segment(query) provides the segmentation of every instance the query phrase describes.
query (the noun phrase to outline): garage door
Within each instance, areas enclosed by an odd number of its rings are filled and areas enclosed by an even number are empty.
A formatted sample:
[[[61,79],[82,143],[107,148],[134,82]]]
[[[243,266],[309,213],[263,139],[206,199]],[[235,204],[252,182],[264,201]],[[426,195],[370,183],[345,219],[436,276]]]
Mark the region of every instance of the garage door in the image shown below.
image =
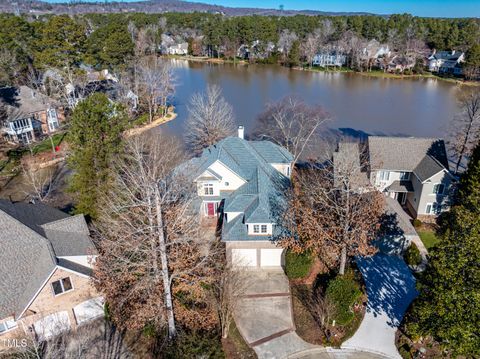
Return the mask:
[[[257,266],[257,250],[255,249],[232,249],[232,262],[234,266],[246,266],[250,267],[253,266]]]
[[[262,267],[269,266],[281,266],[282,264],[282,255],[283,249],[279,248],[281,249],[261,249],[261,265]]]

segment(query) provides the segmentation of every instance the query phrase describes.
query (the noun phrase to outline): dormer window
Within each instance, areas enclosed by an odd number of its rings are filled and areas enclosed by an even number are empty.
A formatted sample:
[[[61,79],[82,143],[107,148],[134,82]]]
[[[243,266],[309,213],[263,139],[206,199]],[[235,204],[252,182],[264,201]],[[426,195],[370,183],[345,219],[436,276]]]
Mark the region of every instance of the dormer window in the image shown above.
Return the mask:
[[[263,224],[259,223],[261,224],[251,224],[247,225],[249,235],[268,235],[272,234],[272,225],[270,224]]]
[[[260,226],[258,225],[253,225],[253,233],[257,234],[260,233]]]
[[[206,196],[210,196],[214,194],[213,189],[213,184],[211,183],[205,183],[204,186],[204,193]]]
[[[261,225],[261,232],[262,234],[266,234],[267,232],[267,225],[265,224],[266,225]]]

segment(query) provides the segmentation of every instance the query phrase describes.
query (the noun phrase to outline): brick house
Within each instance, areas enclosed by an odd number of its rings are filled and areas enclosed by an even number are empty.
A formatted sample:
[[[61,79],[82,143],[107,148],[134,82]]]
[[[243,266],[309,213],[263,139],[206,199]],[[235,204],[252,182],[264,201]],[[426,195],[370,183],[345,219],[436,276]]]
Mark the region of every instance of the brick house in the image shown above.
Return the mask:
[[[7,140],[12,142],[26,144],[39,140],[48,135],[56,132],[65,120],[63,108],[54,100],[37,91],[26,86],[20,86],[18,87],[6,87],[0,89],[0,102],[5,103],[7,117],[2,126],[1,131]]]
[[[18,339],[32,333],[40,340],[46,339],[67,330],[74,329],[80,324],[103,315],[103,300],[91,284],[92,267],[91,262],[96,256],[95,248],[89,236],[89,230],[82,215],[70,216],[54,208],[45,205],[19,202],[15,203],[5,200],[0,200],[0,282],[2,290],[0,297],[0,351],[6,349],[6,339]]]

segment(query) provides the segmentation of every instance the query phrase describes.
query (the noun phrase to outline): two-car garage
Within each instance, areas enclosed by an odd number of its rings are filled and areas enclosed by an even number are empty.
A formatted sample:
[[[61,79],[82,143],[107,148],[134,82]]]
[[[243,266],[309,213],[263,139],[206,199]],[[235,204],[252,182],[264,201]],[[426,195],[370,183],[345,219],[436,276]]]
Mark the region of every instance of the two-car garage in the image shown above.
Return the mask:
[[[230,257],[232,262],[234,266],[241,267],[251,267],[249,268],[258,267],[281,267],[284,263],[283,253],[284,249],[282,248],[278,248],[268,243],[270,248],[261,248],[263,247],[255,248],[230,248]]]

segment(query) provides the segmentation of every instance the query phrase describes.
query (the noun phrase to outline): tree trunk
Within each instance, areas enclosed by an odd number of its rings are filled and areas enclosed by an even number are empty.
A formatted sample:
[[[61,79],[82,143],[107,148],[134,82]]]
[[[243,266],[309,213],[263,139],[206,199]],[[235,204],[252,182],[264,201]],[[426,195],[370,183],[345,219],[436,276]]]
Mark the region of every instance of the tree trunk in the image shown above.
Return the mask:
[[[467,130],[465,134],[461,149],[459,153],[455,168],[455,173],[458,173],[458,170],[463,159],[464,155],[466,149],[472,126],[473,120],[471,117],[469,120],[469,124],[467,128]]]
[[[341,253],[340,266],[339,273],[340,275],[344,275],[345,273],[346,260],[347,254],[346,248],[345,245],[342,249]]]
[[[160,258],[162,269],[162,273],[164,289],[165,304],[166,306],[168,322],[168,338],[173,339],[177,334],[174,315],[173,309],[173,305],[171,289],[170,284],[170,279],[168,267],[168,260],[167,256],[164,229],[163,220],[160,201],[160,194],[158,193],[158,189],[156,189],[155,194],[155,203],[156,209],[158,241],[159,246]]]

